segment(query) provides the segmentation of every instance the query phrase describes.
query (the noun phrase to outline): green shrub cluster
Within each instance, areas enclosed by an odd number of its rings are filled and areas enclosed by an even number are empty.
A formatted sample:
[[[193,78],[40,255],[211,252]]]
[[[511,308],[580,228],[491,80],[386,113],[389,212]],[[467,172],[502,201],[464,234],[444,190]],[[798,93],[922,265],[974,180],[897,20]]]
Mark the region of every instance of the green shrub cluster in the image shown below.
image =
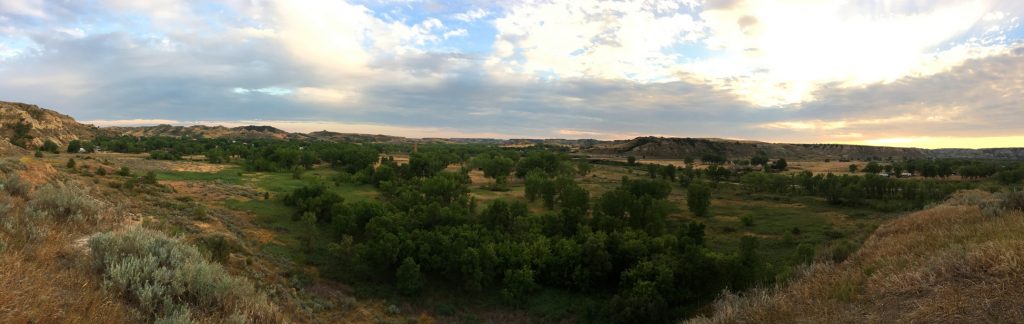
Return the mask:
[[[96,266],[103,274],[105,286],[115,291],[135,305],[145,314],[158,322],[190,322],[197,314],[214,322],[276,323],[284,320],[277,308],[247,280],[229,275],[224,268],[205,259],[197,248],[154,231],[138,228],[134,228],[121,232],[108,232],[95,235],[88,241]]]

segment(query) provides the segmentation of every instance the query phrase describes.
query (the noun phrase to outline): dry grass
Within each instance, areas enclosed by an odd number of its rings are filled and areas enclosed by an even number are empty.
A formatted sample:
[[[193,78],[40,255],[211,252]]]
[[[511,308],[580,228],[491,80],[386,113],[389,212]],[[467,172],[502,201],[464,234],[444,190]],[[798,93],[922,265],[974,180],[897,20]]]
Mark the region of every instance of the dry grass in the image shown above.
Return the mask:
[[[41,218],[22,212],[28,204],[23,198],[0,195],[0,205],[4,209],[0,216],[0,242],[4,247],[0,253],[0,323],[90,323],[101,319],[105,322],[133,322],[139,320],[134,312],[114,297],[104,291],[98,277],[93,276],[88,258],[73,245],[86,229],[83,225],[56,219]]]
[[[990,194],[978,191],[961,192],[941,205],[894,220],[880,227],[850,259],[840,264],[817,264],[803,270],[800,278],[774,289],[756,291],[740,296],[726,294],[715,304],[715,312],[707,317],[692,318],[691,323],[831,323],[898,322],[932,323],[943,322],[1024,322],[1024,242],[1024,214],[1020,211],[1006,211],[994,216],[984,216],[978,205],[993,198]]]

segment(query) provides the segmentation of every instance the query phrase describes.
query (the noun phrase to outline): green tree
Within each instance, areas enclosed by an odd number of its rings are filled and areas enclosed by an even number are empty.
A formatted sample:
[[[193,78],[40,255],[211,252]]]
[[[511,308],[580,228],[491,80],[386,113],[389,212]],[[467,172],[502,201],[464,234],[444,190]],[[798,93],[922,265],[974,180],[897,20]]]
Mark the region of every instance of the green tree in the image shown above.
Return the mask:
[[[662,179],[665,179],[671,181],[675,181],[676,177],[676,173],[677,169],[674,165],[662,165],[659,170],[659,174]]]
[[[873,173],[878,173],[882,171],[883,167],[879,164],[876,162],[872,161],[867,164],[864,168],[864,172]]]
[[[767,164],[769,161],[768,157],[764,155],[760,154],[751,157],[750,161],[751,165],[767,167]]]
[[[787,161],[783,158],[780,158],[773,163],[772,168],[777,171],[783,171],[787,169],[788,165]]]
[[[538,286],[534,280],[534,271],[527,266],[525,266],[517,270],[510,269],[505,271],[503,283],[504,287],[501,291],[501,295],[506,302],[512,304],[520,304],[528,294],[536,290]]]
[[[535,171],[530,172],[526,177],[524,183],[524,194],[528,201],[533,202],[536,198],[540,197],[542,192],[542,188],[548,180],[542,171]]]
[[[420,271],[420,265],[416,263],[412,257],[406,257],[396,271],[396,285],[400,293],[404,295],[410,296],[418,294],[421,290],[424,284],[424,279],[422,274]]]
[[[75,169],[76,165],[76,162],[74,158],[69,158],[68,162],[66,163],[66,167],[70,169]]]
[[[77,140],[73,140],[69,142],[67,152],[70,153],[79,153],[79,152],[82,147],[81,141]]]
[[[592,166],[588,160],[584,159],[579,161],[578,161],[576,165],[577,169],[577,173],[582,176],[585,176],[589,174],[592,170]]]
[[[699,217],[706,217],[709,215],[709,211],[711,199],[710,189],[701,182],[696,181],[691,183],[687,190],[687,204],[691,212],[692,212]]]
[[[855,173],[857,172],[859,167],[858,166],[857,164],[850,164],[849,167],[849,172],[851,173]]]
[[[507,181],[509,174],[514,170],[515,162],[509,158],[501,155],[485,156],[478,156],[474,161],[474,165],[482,169],[485,177],[495,179],[496,187],[502,187]]]
[[[636,164],[636,157],[631,155],[627,157],[627,164],[631,166],[632,166]]]

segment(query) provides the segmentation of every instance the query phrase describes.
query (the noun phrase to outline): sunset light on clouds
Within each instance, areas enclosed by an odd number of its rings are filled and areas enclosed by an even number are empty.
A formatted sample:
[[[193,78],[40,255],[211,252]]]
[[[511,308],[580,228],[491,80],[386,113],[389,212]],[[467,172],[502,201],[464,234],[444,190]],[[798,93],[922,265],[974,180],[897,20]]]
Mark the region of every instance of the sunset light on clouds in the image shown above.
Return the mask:
[[[927,147],[1024,147],[1024,29],[1021,25],[1024,2],[1012,0],[817,1],[803,0],[767,1],[393,1],[138,1],[104,0],[89,2],[6,0],[0,4],[0,95],[6,100],[29,102],[56,109],[100,126],[158,123],[239,125],[257,122],[295,131],[328,130],[343,132],[380,133],[414,137],[502,137],[615,139],[643,135],[732,138],[776,142],[856,144]]]

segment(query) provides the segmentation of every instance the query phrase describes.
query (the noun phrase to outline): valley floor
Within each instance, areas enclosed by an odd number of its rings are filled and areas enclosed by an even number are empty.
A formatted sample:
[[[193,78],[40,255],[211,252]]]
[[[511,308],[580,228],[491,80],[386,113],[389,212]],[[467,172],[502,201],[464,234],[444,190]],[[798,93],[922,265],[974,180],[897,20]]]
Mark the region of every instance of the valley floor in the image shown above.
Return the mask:
[[[276,307],[272,313],[289,322],[491,322],[570,321],[572,315],[561,309],[579,297],[545,290],[520,309],[507,309],[454,293],[438,293],[411,300],[323,275],[321,255],[308,252],[309,236],[332,239],[291,219],[295,211],[280,202],[280,196],[313,182],[326,182],[347,201],[377,199],[373,186],[332,181],[338,172],[321,167],[301,174],[243,172],[235,166],[186,161],[167,162],[144,159],[145,155],[103,153],[78,156],[74,173],[64,166],[71,154],[8,157],[2,168],[5,175],[17,174],[31,189],[23,195],[0,193],[7,228],[0,231],[0,322],[88,322],[101,317],[110,322],[135,322],[148,319],[123,298],[106,292],[84,242],[96,233],[144,226],[195,246],[232,275],[252,281]],[[820,198],[744,194],[735,184],[721,183],[712,205],[713,217],[699,219],[686,209],[685,189],[676,183],[668,200],[679,207],[669,215],[675,221],[699,220],[707,224],[708,248],[724,252],[736,250],[742,236],[755,236],[763,242],[762,255],[778,268],[791,268],[809,260],[793,252],[803,243],[817,248],[818,261],[778,288],[752,291],[741,296],[724,295],[706,315],[690,322],[886,322],[896,320],[916,322],[991,322],[1024,321],[1024,289],[1024,227],[1021,211],[983,212],[980,207],[1000,198],[980,191],[963,192],[939,206],[903,217],[855,208],[830,206]],[[94,220],[85,222],[39,221],[31,235],[23,228],[38,189],[48,183],[82,182],[105,207]],[[593,172],[576,180],[595,196],[616,187],[623,176],[645,177],[641,171],[618,166],[596,165]],[[471,195],[482,204],[495,199],[525,199],[522,182],[513,181],[505,191],[488,191],[489,181],[474,170]],[[137,176],[153,171],[158,184],[125,187],[133,178],[112,173],[125,166]],[[864,245],[845,262],[832,264],[837,249]],[[544,210],[540,201],[529,204],[532,210]],[[751,224],[740,220],[751,216]]]

